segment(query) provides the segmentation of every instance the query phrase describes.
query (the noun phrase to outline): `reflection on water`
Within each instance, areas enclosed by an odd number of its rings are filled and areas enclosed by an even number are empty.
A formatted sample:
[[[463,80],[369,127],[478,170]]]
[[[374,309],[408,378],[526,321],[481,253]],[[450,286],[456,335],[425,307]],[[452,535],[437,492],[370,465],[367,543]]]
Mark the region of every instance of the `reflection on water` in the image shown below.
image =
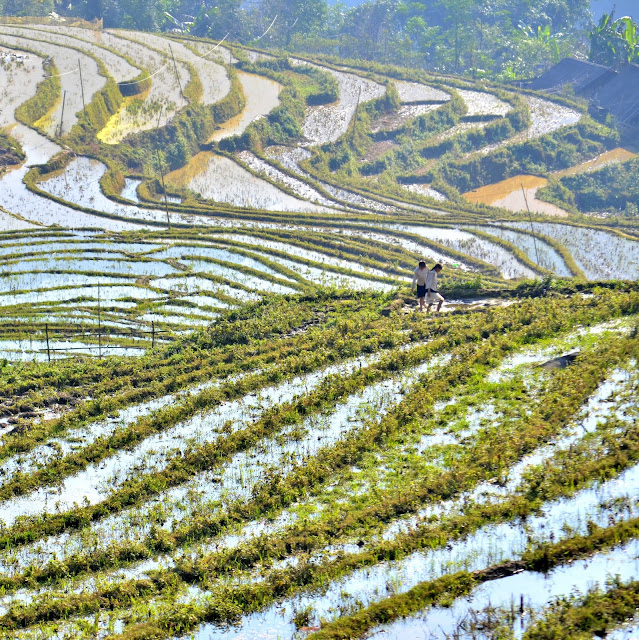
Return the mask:
[[[292,196],[265,180],[254,175],[229,158],[208,152],[200,152],[190,160],[186,166],[170,173],[166,177],[167,184],[180,188],[188,188],[202,198],[244,207],[276,211],[309,212],[327,212],[327,209]]]
[[[211,137],[209,142],[217,141],[233,135],[240,135],[255,120],[266,115],[279,105],[279,95],[281,88],[280,84],[267,78],[237,70],[238,75],[246,100],[245,108],[235,117],[221,124]]]

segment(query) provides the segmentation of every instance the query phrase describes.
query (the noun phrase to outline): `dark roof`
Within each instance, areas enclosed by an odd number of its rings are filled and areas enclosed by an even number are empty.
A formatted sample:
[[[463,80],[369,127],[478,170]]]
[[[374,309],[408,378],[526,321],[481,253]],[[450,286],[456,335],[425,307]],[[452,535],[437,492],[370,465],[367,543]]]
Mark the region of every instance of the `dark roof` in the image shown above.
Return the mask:
[[[571,85],[575,92],[579,94],[587,92],[589,85],[604,78],[610,71],[608,67],[572,58],[565,58],[539,77],[530,82],[529,88],[536,90],[553,91],[559,90],[566,85]]]
[[[619,71],[606,82],[597,88],[592,94],[592,103],[616,117],[621,124],[629,124],[635,121],[639,121],[639,66],[634,64],[626,64]]]

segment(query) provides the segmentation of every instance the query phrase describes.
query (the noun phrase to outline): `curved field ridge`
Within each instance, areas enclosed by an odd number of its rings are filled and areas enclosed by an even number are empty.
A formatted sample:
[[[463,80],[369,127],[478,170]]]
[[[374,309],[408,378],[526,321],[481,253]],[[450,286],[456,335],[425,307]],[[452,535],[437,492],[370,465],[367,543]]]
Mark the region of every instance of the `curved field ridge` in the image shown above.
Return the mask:
[[[337,228],[354,239],[348,250],[352,264],[369,260],[364,238],[370,238],[385,255],[375,268],[390,277],[411,271],[410,263],[428,255],[464,272],[479,272],[490,278],[529,278],[550,273],[562,277],[635,278],[633,241],[607,230],[603,218],[596,221],[589,245],[611,238],[620,243],[615,265],[604,254],[596,269],[572,242],[575,227],[542,221],[530,229],[515,219],[522,214],[514,211],[509,220],[520,226],[520,233],[502,231],[490,234],[493,213],[461,203],[437,177],[437,168],[445,152],[471,159],[471,142],[486,156],[520,142],[538,140],[545,145],[555,133],[567,141],[583,139],[585,149],[600,143],[584,143],[591,126],[577,110],[537,96],[523,94],[533,124],[527,129],[497,142],[484,143],[509,131],[525,113],[521,101],[507,102],[508,90],[497,96],[467,82],[456,89],[450,79],[402,80],[291,58],[293,65],[310,66],[335,80],[339,99],[319,106],[298,105],[289,112],[290,95],[301,95],[298,74],[274,71],[278,58],[251,54],[251,73],[235,68],[238,81],[232,86],[226,65],[241,65],[226,44],[131,32],[33,24],[0,26],[6,44],[26,46],[54,59],[61,86],[47,96],[48,113],[37,124],[56,134],[55,119],[61,115],[61,91],[68,90],[63,129],[67,133],[76,120],[80,97],[71,93],[79,55],[85,68],[86,100],[107,126],[92,134],[109,143],[123,142],[128,134],[160,129],[140,138],[142,153],[112,149],[118,161],[105,157],[102,165],[85,159],[96,147],[85,147],[79,158],[55,159],[41,180],[27,168],[48,161],[66,148],[36,137],[15,123],[15,109],[44,91],[39,59],[34,53],[7,53],[4,123],[23,146],[27,161],[2,175],[2,228],[8,231],[37,225],[99,228],[120,231],[139,228],[181,227],[293,230],[333,235]],[[113,80],[126,82],[141,69],[152,76],[145,94],[125,98],[116,113],[112,97],[95,93],[107,81],[93,69],[99,57]],[[407,183],[395,161],[415,153],[432,154],[443,154],[428,160]],[[194,116],[181,93],[192,79],[194,99],[208,108]],[[502,204],[518,211],[526,204],[517,192]],[[561,158],[577,157],[574,171],[587,170],[590,160],[567,152]],[[355,135],[362,155],[344,153]],[[401,104],[395,105],[391,88],[384,99],[388,82],[394,82]],[[162,140],[164,156],[158,165],[156,142]],[[165,202],[160,184],[166,175],[169,192]],[[184,129],[190,117],[201,118],[189,132]],[[106,120],[102,101],[109,102],[113,115]],[[304,91],[316,90],[307,76]],[[303,137],[288,139],[289,132],[298,130]],[[279,267],[295,270],[295,259]],[[414,149],[405,148],[408,138],[415,138]],[[299,121],[283,125],[293,112]],[[544,202],[540,212],[557,211]],[[319,274],[306,270],[305,280]],[[521,178],[508,178],[516,187]]]
[[[0,25],[0,44],[9,45],[19,49],[28,43],[29,48],[44,58],[52,58],[60,75],[61,90],[63,93],[53,108],[35,124],[50,136],[67,134],[77,121],[77,113],[82,110],[84,104],[89,102],[95,93],[101,90],[107,80],[99,74],[98,66],[93,58],[81,52],[71,51],[59,45],[50,43],[46,39],[46,34],[41,34],[42,38],[25,37],[24,35],[14,35],[10,28]],[[86,77],[84,85],[84,101],[82,94],[82,86],[80,82],[79,63]],[[65,91],[66,95],[63,114],[63,96]]]
[[[311,65],[330,73],[337,81],[339,88],[339,101],[335,104],[309,108],[303,127],[303,134],[307,141],[306,145],[314,145],[335,141],[346,132],[359,104],[383,95],[386,89],[381,85],[356,75],[316,65]],[[310,64],[296,59],[295,64],[303,65]]]
[[[44,77],[42,65],[43,60],[39,56],[0,46],[0,87],[0,102],[2,106],[0,113],[0,126],[4,127],[14,123],[13,114],[16,108],[29,97],[35,94],[37,85]]]
[[[203,93],[201,103],[207,105],[211,105],[223,99],[229,92],[231,88],[230,82],[224,68],[219,64],[210,60],[203,56],[199,56],[181,42],[171,41],[166,38],[142,32],[122,32],[126,36],[163,52],[166,56],[170,56],[172,51],[176,59],[194,65],[197,70],[202,87]]]
[[[100,135],[100,139],[107,144],[118,144],[129,134],[147,130],[167,124],[186,103],[182,91],[190,79],[188,68],[181,62],[177,61],[177,76],[170,57],[154,48],[140,44],[128,38],[128,33],[115,30],[100,32],[99,40],[119,53],[133,59],[152,76],[150,90],[140,98],[136,97],[126,99],[118,112],[113,116]]]
[[[107,48],[75,37],[70,34],[80,33],[80,30],[70,30],[65,33],[60,33],[60,27],[43,25],[27,28],[13,28],[12,32],[23,37],[28,40],[30,36],[37,39],[45,39],[53,43],[79,49],[94,57],[100,59],[105,65],[109,73],[118,83],[131,80],[140,73],[140,70],[131,64],[123,57],[114,53]]]
[[[204,152],[192,159],[190,165],[183,170],[179,170],[167,176],[168,183],[180,187],[185,187],[194,192],[204,199],[230,203],[240,207],[278,211],[301,211],[316,212],[326,210],[314,204],[292,197],[268,182],[255,176],[229,158]]]
[[[435,101],[440,102],[448,101],[450,97],[447,93],[439,89],[424,84],[409,82],[395,81],[395,85],[399,94],[401,101],[406,104]]]
[[[282,88],[278,83],[268,78],[237,70],[238,76],[246,101],[245,107],[238,115],[223,123],[211,137],[209,141],[218,141],[233,135],[241,135],[251,123],[268,115],[279,103],[279,94]]]

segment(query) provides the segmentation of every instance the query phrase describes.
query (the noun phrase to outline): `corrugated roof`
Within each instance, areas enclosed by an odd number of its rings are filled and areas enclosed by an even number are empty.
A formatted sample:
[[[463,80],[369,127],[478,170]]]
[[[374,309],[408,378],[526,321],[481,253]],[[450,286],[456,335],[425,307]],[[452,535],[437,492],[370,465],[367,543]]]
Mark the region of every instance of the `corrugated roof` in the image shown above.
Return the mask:
[[[601,108],[606,110],[618,119],[621,124],[628,124],[639,119],[639,66],[632,64],[626,64],[616,74],[596,89],[592,96],[592,102]]]
[[[558,63],[539,77],[531,81],[529,85],[530,89],[550,91],[558,90],[567,85],[571,85],[574,91],[579,94],[587,91],[588,86],[594,82],[603,78],[606,74],[610,73],[609,68],[586,61],[578,60],[574,58],[565,58]]]

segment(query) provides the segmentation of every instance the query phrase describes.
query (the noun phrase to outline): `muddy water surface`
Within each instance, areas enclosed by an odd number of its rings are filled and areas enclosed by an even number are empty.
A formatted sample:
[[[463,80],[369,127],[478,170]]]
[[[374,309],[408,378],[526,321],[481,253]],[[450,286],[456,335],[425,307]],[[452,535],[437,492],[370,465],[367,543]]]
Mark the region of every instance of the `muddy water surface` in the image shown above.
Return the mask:
[[[566,217],[568,212],[553,204],[536,199],[537,190],[546,185],[548,180],[542,177],[527,175],[518,175],[507,179],[463,194],[465,198],[471,202],[500,207],[516,212],[525,211],[529,208],[532,212],[561,217]]]
[[[601,154],[590,160],[564,170],[556,172],[554,175],[558,177],[568,176],[599,169],[609,164],[626,161],[636,156],[636,153],[621,147],[616,148]]]
[[[566,217],[568,212],[553,204],[537,199],[537,191],[548,183],[547,179],[543,177],[530,175],[518,175],[502,181],[495,183],[464,193],[464,197],[471,202],[501,207],[514,212],[527,211],[528,206],[532,212],[559,217]],[[623,162],[637,155],[626,149],[620,147],[604,153],[590,160],[564,170],[552,174],[559,178],[595,170],[616,162]]]

